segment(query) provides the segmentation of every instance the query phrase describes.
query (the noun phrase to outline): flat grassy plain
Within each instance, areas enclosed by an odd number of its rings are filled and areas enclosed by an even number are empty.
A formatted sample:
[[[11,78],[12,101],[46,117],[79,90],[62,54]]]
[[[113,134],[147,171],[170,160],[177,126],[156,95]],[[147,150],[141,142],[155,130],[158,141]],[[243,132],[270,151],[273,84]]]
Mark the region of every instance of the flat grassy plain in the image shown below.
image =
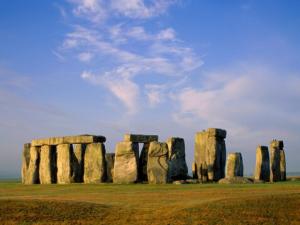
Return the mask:
[[[300,181],[281,182],[273,184],[259,184],[225,185],[216,184],[156,185],[139,184],[127,185],[99,184],[43,185],[23,185],[15,181],[0,181],[0,224],[110,224],[157,224],[161,225],[168,224],[281,224],[300,224]]]

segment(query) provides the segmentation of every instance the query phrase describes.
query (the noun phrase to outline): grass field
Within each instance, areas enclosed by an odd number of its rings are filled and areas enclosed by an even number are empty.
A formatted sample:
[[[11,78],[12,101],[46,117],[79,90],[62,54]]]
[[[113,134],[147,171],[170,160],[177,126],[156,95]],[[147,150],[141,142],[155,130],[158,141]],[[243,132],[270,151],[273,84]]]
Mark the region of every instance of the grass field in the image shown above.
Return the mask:
[[[281,224],[300,224],[300,181],[266,184],[230,185],[208,184],[164,185],[148,185],[144,184],[126,185],[99,184],[95,185],[80,184],[64,185],[34,185],[26,186],[14,181],[1,181],[0,186],[0,224],[120,224],[157,224],[161,225],[168,224]]]

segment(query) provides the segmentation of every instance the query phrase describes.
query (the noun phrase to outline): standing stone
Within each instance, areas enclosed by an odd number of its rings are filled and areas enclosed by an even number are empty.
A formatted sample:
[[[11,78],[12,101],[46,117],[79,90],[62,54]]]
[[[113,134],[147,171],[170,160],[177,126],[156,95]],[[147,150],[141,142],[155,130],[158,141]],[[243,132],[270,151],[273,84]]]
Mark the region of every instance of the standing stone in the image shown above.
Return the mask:
[[[140,181],[146,181],[148,180],[147,171],[148,152],[150,143],[144,143],[139,160],[139,174],[140,178],[139,176]]]
[[[281,180],[280,165],[280,146],[284,143],[281,141],[273,140],[270,144],[270,181],[272,182],[276,182]]]
[[[21,171],[22,183],[25,184],[26,182],[26,178],[29,165],[30,161],[30,147],[31,147],[30,143],[26,143],[28,144],[24,144],[23,148],[22,159],[22,166]]]
[[[105,157],[106,161],[106,182],[113,182],[113,172],[114,168],[115,154],[113,153],[106,153]]]
[[[84,183],[100,183],[105,181],[105,175],[106,171],[105,164],[105,147],[103,143],[91,143],[86,146],[86,147],[84,159]]]
[[[285,153],[283,149],[280,149],[280,175],[281,181],[286,181],[286,164]]]
[[[270,177],[270,164],[268,147],[266,146],[258,146],[256,150],[256,163],[254,175],[254,179],[256,180],[269,181]]]
[[[44,145],[41,147],[40,158],[39,173],[40,183],[43,184],[51,184],[56,183],[57,179],[57,175],[56,158],[56,151],[55,146]]]
[[[155,141],[150,143],[148,154],[147,172],[148,176],[148,182],[151,184],[164,184],[168,182],[168,169],[169,171],[168,164],[168,147],[166,143],[160,143]]]
[[[29,152],[29,154],[30,158],[28,167],[26,173],[26,177],[24,181],[25,184],[39,184],[40,182],[39,177],[39,173],[40,155],[40,147],[35,147],[31,146]]]
[[[137,182],[138,178],[138,163],[139,147],[138,143],[126,141],[122,141],[124,142],[120,142],[116,145],[115,154],[114,174],[113,181],[115,183],[124,184],[133,183]]]
[[[73,176],[72,180],[77,183],[79,183],[83,182],[84,168],[84,157],[86,146],[85,144],[74,144],[73,147],[73,161],[72,165],[73,169]]]
[[[217,181],[225,176],[226,149],[225,141],[226,135],[226,130],[210,128],[208,130],[196,133],[195,140],[195,162],[198,169],[198,179],[206,175],[204,174],[200,175],[200,171],[205,171],[207,167],[208,181]]]
[[[177,180],[183,180],[187,178],[188,169],[187,166],[185,158],[185,147],[184,138],[172,137],[167,140],[168,152],[168,156],[169,172],[168,176],[170,181]]]
[[[242,177],[243,175],[243,165],[242,154],[240,153],[229,153],[227,160],[226,169],[226,178],[230,178],[237,177],[237,176]]]
[[[71,144],[60,144],[58,145],[57,146],[57,183],[60,184],[68,184],[73,182],[73,169],[72,165],[73,161],[73,148]]]

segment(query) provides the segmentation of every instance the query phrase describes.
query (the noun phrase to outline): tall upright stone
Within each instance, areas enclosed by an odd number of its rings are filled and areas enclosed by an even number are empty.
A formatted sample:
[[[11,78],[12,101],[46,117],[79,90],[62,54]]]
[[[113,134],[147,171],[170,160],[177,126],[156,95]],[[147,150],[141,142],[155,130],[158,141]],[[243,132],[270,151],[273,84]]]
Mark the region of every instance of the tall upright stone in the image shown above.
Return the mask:
[[[56,149],[57,153],[57,183],[60,184],[68,184],[74,182],[73,177],[73,146],[70,144],[59,144]]]
[[[31,144],[29,143],[25,144],[24,144],[23,148],[22,157],[22,162],[21,173],[22,183],[25,184],[26,182],[26,178],[29,165],[30,161],[30,150]]]
[[[121,184],[125,184],[134,183],[138,181],[138,165],[139,151],[139,147],[138,143],[134,142],[126,141],[121,142],[117,143],[115,151],[115,156],[114,173],[113,182],[116,183]]]
[[[205,176],[205,174],[199,174],[201,171],[205,173],[207,167],[207,176],[209,181],[217,181],[225,176],[226,151],[225,139],[226,137],[226,130],[219,129],[213,128],[209,128],[208,130],[196,133],[195,138],[195,152],[194,154],[195,158],[194,160],[198,169],[198,175],[198,179]]]
[[[270,181],[272,182],[276,182],[281,180],[280,165],[280,150],[283,146],[282,147],[283,143],[282,141],[274,140],[270,143]]]
[[[57,175],[56,156],[56,150],[55,146],[43,145],[41,148],[40,155],[39,174],[40,183],[43,184],[51,184],[56,183],[57,179]]]
[[[105,181],[106,170],[105,163],[105,147],[103,143],[89,143],[91,144],[87,144],[85,152],[84,161],[84,183],[101,183]]]
[[[86,146],[85,144],[74,144],[73,147],[73,161],[72,165],[73,169],[73,178],[74,182],[79,183],[83,182],[84,168],[84,157]]]
[[[149,147],[150,143],[148,142],[143,144],[143,148],[142,148],[140,157],[139,158],[139,180],[142,181],[146,181],[148,180],[147,171],[148,154]]]
[[[168,147],[166,143],[161,143],[154,141],[150,143],[148,154],[147,171],[148,178],[148,182],[151,184],[164,184],[168,182],[168,173],[169,169],[168,158]]]
[[[29,158],[30,158],[25,177],[24,182],[24,184],[38,184],[40,183],[39,174],[40,156],[40,147],[37,147],[31,146],[29,150]]]
[[[167,178],[171,181],[176,180],[182,180],[187,178],[187,176],[188,170],[185,158],[185,143],[183,138],[176,137],[172,137],[167,140],[168,152],[168,163],[169,167],[168,174],[169,178]]]
[[[259,180],[266,181],[266,182],[270,180],[270,164],[268,147],[266,146],[258,146],[256,150],[256,164],[255,168],[254,177],[255,180]]]
[[[234,153],[229,153],[227,158],[226,169],[226,178],[241,177],[243,176],[243,165],[242,154],[238,152]]]
[[[113,182],[114,170],[113,172],[114,168],[115,154],[113,153],[106,153],[105,157],[106,161],[106,182]]]
[[[286,181],[286,162],[285,153],[283,149],[280,149],[280,180],[282,181]]]

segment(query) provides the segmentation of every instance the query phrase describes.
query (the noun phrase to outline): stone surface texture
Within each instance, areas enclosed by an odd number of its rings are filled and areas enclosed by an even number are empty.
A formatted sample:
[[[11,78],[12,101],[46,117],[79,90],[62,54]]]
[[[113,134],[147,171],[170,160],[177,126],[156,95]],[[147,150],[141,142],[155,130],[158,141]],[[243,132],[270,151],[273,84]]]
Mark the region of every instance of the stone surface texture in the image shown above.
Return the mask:
[[[185,143],[183,138],[176,137],[172,137],[167,140],[168,152],[168,168],[169,166],[168,175],[170,181],[187,179],[187,176],[188,170],[185,158]]]
[[[73,147],[73,163],[72,161],[73,175],[72,180],[77,183],[79,183],[83,182],[84,168],[84,158],[86,146],[85,144],[74,144]]]
[[[138,163],[139,151],[139,147],[138,143],[126,141],[121,141],[123,142],[119,142],[116,146],[115,153],[114,176],[113,182],[115,183],[124,184],[134,183],[138,181]]]
[[[22,157],[21,175],[21,179],[23,184],[27,183],[26,182],[27,173],[30,161],[30,147],[31,147],[30,143],[26,143],[28,144],[24,144],[23,148]]]
[[[73,177],[73,146],[70,144],[59,144],[61,145],[57,145],[56,149],[57,153],[57,183],[60,184],[68,184],[74,182]]]
[[[40,147],[35,147],[31,146],[29,150],[29,158],[30,158],[28,167],[25,175],[24,184],[39,184],[40,182],[39,177],[39,173],[40,155]]]
[[[111,182],[109,183],[113,182],[114,167],[115,155],[114,153],[106,153],[105,157],[106,161],[106,182]]]
[[[160,143],[156,141],[150,143],[148,154],[147,171],[148,178],[148,182],[151,184],[164,184],[168,182],[168,172],[169,168],[168,161],[168,148],[167,143]]]
[[[224,178],[218,181],[219,184],[252,184],[253,182],[249,179],[245,177],[232,177],[228,178]]]
[[[39,179],[41,184],[51,184],[56,183],[57,179],[57,175],[56,158],[56,150],[55,146],[43,145],[42,147],[41,145],[40,155],[39,174]]]
[[[226,130],[218,129],[214,128],[210,128],[205,131],[200,132],[196,133],[195,138],[195,147],[194,158],[195,156],[194,162],[196,163],[198,179],[206,179],[210,181],[216,181],[224,177],[225,175],[226,150],[225,142],[226,134]]]
[[[282,141],[274,140],[270,143],[270,182],[276,182],[281,180],[280,165],[280,148],[284,147],[283,146],[283,142]]]
[[[282,181],[286,181],[286,164],[285,151],[282,149],[280,149],[280,180]]]
[[[106,168],[105,167],[105,147],[103,143],[91,143],[86,145],[86,148],[84,158],[84,183],[101,183],[105,181]]]
[[[254,174],[254,179],[256,180],[269,181],[270,177],[270,164],[268,147],[266,146],[258,146],[256,150],[256,164]]]
[[[238,152],[234,153],[229,153],[227,158],[226,169],[226,178],[241,177],[243,177],[243,163],[242,154]]]

